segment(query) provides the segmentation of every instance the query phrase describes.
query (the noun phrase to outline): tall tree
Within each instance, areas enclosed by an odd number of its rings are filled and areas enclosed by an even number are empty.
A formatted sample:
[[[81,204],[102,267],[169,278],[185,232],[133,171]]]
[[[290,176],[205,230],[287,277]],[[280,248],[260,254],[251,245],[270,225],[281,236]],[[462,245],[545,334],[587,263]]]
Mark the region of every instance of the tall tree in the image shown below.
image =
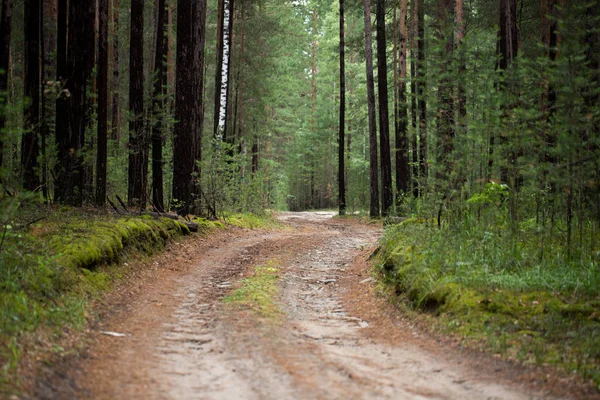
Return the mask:
[[[214,108],[213,122],[214,126],[214,137],[217,138],[218,132],[221,96],[222,76],[223,54],[225,15],[225,0],[218,0],[217,7],[217,24],[216,47],[215,81]]]
[[[466,31],[466,23],[464,17],[464,0],[455,0],[456,35],[455,43],[458,53],[458,74],[459,78],[457,84],[457,106],[458,112],[457,129],[459,132],[464,134],[466,130],[466,119],[467,115],[466,102],[467,102],[466,93],[464,85],[464,78],[466,71],[466,64],[465,49],[463,45],[463,41]]]
[[[197,0],[193,6],[193,14],[194,18],[193,23],[192,41],[194,50],[192,63],[193,67],[193,86],[195,89],[193,100],[193,126],[194,156],[194,170],[197,176],[196,178],[199,183],[201,174],[200,165],[202,158],[202,143],[204,120],[204,96],[205,44],[205,30],[207,9],[206,0]],[[200,198],[199,185],[192,186],[192,192],[195,197]]]
[[[41,0],[26,0],[24,7],[25,13],[25,18],[24,29],[26,42],[25,55],[24,94],[27,106],[25,113],[25,128],[22,136],[21,153],[21,165],[24,188],[28,190],[35,190],[39,184],[39,178],[37,173],[39,149],[38,139],[40,123],[40,66],[40,54]]]
[[[148,163],[148,143],[146,132],[144,128],[144,38],[143,34],[144,20],[144,0],[132,0],[131,7],[130,57],[129,72],[130,76],[129,95],[129,110],[130,114],[129,131],[129,158],[128,181],[128,203],[136,204],[143,208],[146,202],[147,171]]]
[[[338,202],[340,215],[345,215],[346,204],[345,193],[345,158],[344,153],[345,147],[344,143],[345,135],[345,60],[344,37],[344,0],[339,0],[339,13],[340,45],[339,49],[340,65],[340,107],[339,124],[338,147],[338,187],[339,193]]]
[[[164,141],[163,128],[164,126],[163,121],[165,109],[166,69],[165,61],[167,43],[165,34],[166,14],[165,0],[158,0],[156,32],[156,46],[154,66],[153,105],[152,109],[153,113],[152,140],[152,205],[160,212],[164,212],[163,175],[163,149]]]
[[[3,160],[4,144],[3,140],[6,123],[6,106],[8,103],[8,75],[10,52],[12,16],[12,0],[2,0],[1,7],[0,28],[0,171],[3,166]]]
[[[415,10],[417,17],[417,89],[419,120],[419,170],[421,185],[426,187],[428,174],[428,169],[427,132],[427,108],[426,93],[427,89],[426,72],[425,47],[425,13],[423,0],[414,0]],[[422,187],[419,194],[424,192]]]
[[[112,0],[112,30],[113,34],[112,47],[112,58],[113,62],[112,67],[112,90],[111,111],[112,115],[111,120],[111,140],[119,140],[120,136],[120,127],[121,121],[120,117],[119,96],[120,79],[119,62],[119,0]]]
[[[74,205],[80,205],[83,201],[84,168],[82,152],[85,136],[85,131],[88,123],[89,103],[86,96],[93,63],[94,47],[88,44],[94,43],[94,27],[95,1],[91,0],[72,1],[68,2],[59,0],[58,5],[57,66],[57,76],[62,80],[64,89],[57,101],[56,134],[58,151],[57,178],[55,185],[55,198],[59,201]],[[69,23],[67,28],[67,15]]]
[[[376,120],[374,79],[373,66],[372,43],[372,32],[371,15],[370,0],[364,0],[364,25],[365,47],[366,69],[367,102],[368,112],[368,117],[370,156],[370,163],[369,167],[370,173],[370,217],[374,218],[379,217],[380,213],[379,202],[378,156]]]
[[[219,100],[219,108],[217,130],[217,139],[227,139],[227,123],[228,117],[227,115],[229,99],[229,91],[230,87],[229,82],[230,78],[231,64],[230,66],[232,47],[231,36],[232,36],[234,13],[234,0],[224,0],[224,14],[222,32],[223,30],[222,45],[222,60],[220,89]]]
[[[378,73],[379,116],[380,142],[382,193],[382,216],[388,216],[393,200],[390,147],[389,130],[388,96],[387,75],[387,64],[385,26],[385,0],[376,0],[377,43]]]
[[[455,131],[454,100],[453,89],[451,83],[451,71],[450,71],[454,45],[454,33],[452,29],[454,25],[453,16],[453,0],[439,0],[439,15],[438,19],[439,25],[437,35],[441,45],[440,52],[440,75],[438,87],[438,111],[437,120],[438,136],[441,140],[440,168],[440,172],[439,176],[446,176],[451,170],[449,163],[449,156],[453,149]]]
[[[193,109],[195,94],[193,86],[194,79],[193,62],[193,17],[192,0],[177,0],[177,36],[176,73],[175,116],[176,120],[173,143],[173,199],[178,202],[178,213],[187,214],[190,210],[192,199],[192,174],[194,170],[195,147],[194,138],[193,117],[194,113]]]
[[[67,118],[67,107],[69,99],[64,91],[61,91],[56,101],[55,139],[57,151],[57,161],[55,169],[55,200],[59,202],[66,202],[70,195],[71,180],[72,173],[71,156],[68,151],[69,149],[69,136]],[[57,79],[61,84],[62,88],[66,87],[67,69],[67,45],[68,41],[67,32],[68,10],[68,4],[67,0],[58,0],[57,7],[57,67],[56,71]]]
[[[95,201],[97,206],[104,206],[106,201],[107,153],[108,121],[108,71],[109,67],[108,58],[108,29],[109,7],[109,0],[98,0],[98,20],[99,24],[98,35],[98,64],[97,87],[98,94],[97,115],[98,120],[97,127],[96,184],[96,197]]]
[[[417,17],[416,8],[418,5],[418,0],[412,0],[410,8],[410,21],[411,25],[410,30],[410,60],[411,70],[411,101],[410,105],[411,109],[411,124],[413,132],[411,136],[412,165],[411,176],[412,174],[413,196],[415,198],[419,196],[419,167],[418,144],[417,105],[417,84],[418,86],[416,55],[418,33],[417,28]]]
[[[410,185],[409,152],[408,135],[408,120],[406,90],[407,64],[407,18],[408,0],[401,0],[400,5],[400,15],[397,26],[395,25],[395,30],[398,30],[396,38],[398,55],[398,70],[395,69],[395,74],[399,77],[395,83],[395,158],[397,201],[398,203],[403,195],[408,192]],[[394,16],[396,16],[396,7],[394,7]]]

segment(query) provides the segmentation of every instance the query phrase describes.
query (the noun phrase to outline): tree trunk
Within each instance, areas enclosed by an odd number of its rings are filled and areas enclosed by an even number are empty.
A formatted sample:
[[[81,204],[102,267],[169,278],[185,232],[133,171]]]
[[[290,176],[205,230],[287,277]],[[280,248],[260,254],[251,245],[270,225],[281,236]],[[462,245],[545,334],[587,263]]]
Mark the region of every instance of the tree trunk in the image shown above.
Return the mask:
[[[219,121],[220,111],[220,101],[222,81],[223,51],[224,36],[225,0],[218,0],[217,23],[216,48],[215,80],[214,109],[214,131],[213,133],[216,140],[218,134]]]
[[[10,53],[12,14],[12,0],[2,0],[1,8],[0,31],[0,70],[4,72],[0,72],[0,106],[5,110],[0,113],[0,170],[2,170],[3,164],[3,155],[4,145],[3,140],[6,123],[6,113],[5,109],[8,102],[8,77]]]
[[[414,0],[417,17],[417,83],[417,91],[419,115],[419,152],[420,164],[419,169],[421,185],[426,187],[428,175],[427,146],[427,113],[426,90],[427,92],[426,75],[425,46],[424,5],[421,0]],[[419,195],[423,195],[424,190],[422,187]]]
[[[43,198],[49,200],[48,169],[49,164],[48,149],[48,140],[51,130],[50,118],[55,118],[55,104],[48,104],[48,95],[46,92],[46,82],[55,81],[56,68],[55,64],[56,44],[56,0],[45,0],[42,2],[40,22],[41,21],[41,79],[41,110],[40,114],[41,120],[40,130],[41,134],[41,185],[43,189]]]
[[[449,159],[454,147],[455,126],[454,105],[454,100],[453,91],[451,83],[451,62],[453,55],[454,39],[451,27],[453,26],[453,0],[440,0],[439,5],[439,24],[438,38],[441,44],[441,52],[440,79],[438,87],[438,111],[437,120],[438,136],[441,140],[441,153],[439,159],[439,166],[440,170],[438,176],[441,179],[447,178],[452,170]]]
[[[467,113],[466,104],[466,94],[464,86],[464,78],[466,71],[466,65],[465,50],[462,42],[464,38],[466,30],[466,24],[464,18],[464,0],[455,0],[456,35],[455,43],[458,53],[458,70],[457,97],[458,118],[457,125],[457,131],[461,134],[466,134],[467,127],[466,122]]]
[[[65,113],[66,135],[63,151],[66,161],[63,178],[59,175],[58,181],[66,188],[59,199],[68,204],[77,206],[82,204],[85,178],[83,157],[82,153],[87,125],[89,108],[87,98],[88,84],[91,74],[91,68],[94,55],[94,46],[89,45],[94,42],[94,27],[93,18],[95,9],[93,0],[82,0],[78,1],[70,1],[68,7],[68,37],[66,43],[62,44],[62,37],[59,30],[58,51],[61,55],[60,47],[64,45],[66,57],[62,68],[58,68],[60,73],[63,67],[66,71],[64,87],[68,90],[69,96],[62,96],[65,108],[60,111]],[[61,6],[59,1],[59,18],[58,25],[61,29],[61,19],[67,16],[61,16],[60,10]],[[57,103],[57,137],[58,135],[59,107]],[[62,63],[63,58],[59,56],[58,63]]]
[[[385,0],[376,0],[377,36],[378,79],[379,108],[380,140],[382,191],[382,216],[388,216],[393,202],[390,147],[389,130],[388,99],[387,72],[386,40],[385,33]]]
[[[193,110],[193,117],[194,162],[194,171],[196,175],[197,185],[192,185],[192,194],[194,198],[201,199],[199,187],[201,174],[200,163],[202,159],[202,142],[204,119],[204,78],[205,34],[206,8],[206,0],[197,0],[193,6],[193,34],[192,41],[194,50],[193,55],[193,77],[194,81],[193,86],[195,88]]]
[[[57,152],[57,162],[55,168],[55,201],[62,202],[67,202],[70,195],[69,190],[72,175],[71,156],[69,153],[69,136],[67,118],[67,107],[69,99],[62,91],[57,98],[56,103],[56,111],[55,132]],[[67,31],[68,9],[67,0],[58,0],[57,11],[57,81],[61,82],[62,89],[66,87],[67,71]]]
[[[112,111],[111,134],[111,139],[117,141],[120,139],[120,125],[119,90],[120,85],[119,58],[119,0],[112,0],[113,43],[113,60],[112,71],[113,75],[112,84]]]
[[[372,41],[372,32],[371,17],[370,0],[364,0],[364,20],[365,42],[366,74],[368,113],[369,130],[370,162],[370,218],[376,218],[380,216],[379,199],[378,158],[375,99],[373,68]]]
[[[221,81],[219,101],[219,110],[217,132],[217,139],[220,140],[224,139],[227,140],[227,123],[228,117],[227,115],[229,99],[229,84],[231,65],[230,67],[231,55],[231,37],[233,25],[233,10],[234,0],[224,0],[224,14],[222,50],[223,48],[221,75]]]
[[[407,17],[407,0],[401,0],[399,24],[398,44],[399,56],[399,79],[397,83],[396,90],[398,100],[396,106],[397,124],[396,122],[395,143],[396,186],[397,194],[397,203],[399,203],[403,195],[409,192],[410,184],[409,153],[408,136],[408,119],[406,94],[407,58],[407,27],[406,23]]]
[[[416,6],[419,0],[413,0],[410,9],[411,14],[410,45],[411,67],[411,124],[413,132],[411,136],[412,166],[412,173],[413,197],[416,198],[419,196],[419,169],[418,146],[417,112],[417,76],[416,53],[416,44],[418,35],[417,28],[417,21]]]
[[[340,38],[340,46],[339,50],[340,62],[340,103],[338,149],[338,187],[339,193],[338,197],[339,215],[345,215],[346,206],[345,193],[345,178],[344,174],[345,170],[345,158],[344,154],[345,148],[344,140],[345,132],[345,60],[344,37],[344,0],[339,0],[340,14],[339,18]]]
[[[131,7],[130,57],[129,74],[130,74],[129,105],[130,118],[129,127],[129,159],[128,182],[128,202],[132,205],[137,205],[142,209],[146,206],[146,193],[148,158],[148,142],[144,126],[144,53],[143,49],[144,43],[143,29],[144,25],[144,0],[132,0]]]
[[[176,122],[173,143],[173,198],[177,205],[178,213],[187,215],[191,206],[192,184],[192,174],[194,170],[195,148],[193,121],[194,112],[193,108],[195,96],[193,85],[194,81],[193,62],[193,50],[192,46],[193,36],[193,17],[192,0],[177,0],[177,36],[176,73],[175,116]]]
[[[41,0],[26,0],[24,6],[25,15],[24,32],[26,43],[24,57],[25,72],[24,77],[24,95],[27,106],[24,117],[25,123],[21,146],[21,165],[23,185],[25,189],[33,191],[39,186],[39,178],[37,173],[39,149],[38,140],[40,121],[40,54]]]
[[[96,178],[96,205],[100,207],[104,206],[106,202],[107,176],[107,148],[108,126],[108,70],[109,66],[108,59],[108,36],[109,0],[99,0],[98,15],[98,66],[97,85],[98,95],[97,116],[98,120],[97,127],[98,131],[97,133]]]
[[[165,27],[166,17],[165,0],[159,0],[157,8],[157,14],[155,56],[154,66],[153,105],[152,109],[153,113],[152,140],[152,203],[155,209],[159,212],[164,212],[163,173],[163,160],[162,149],[164,144],[163,131],[163,119],[165,108],[165,99],[166,71],[164,58],[166,46]]]

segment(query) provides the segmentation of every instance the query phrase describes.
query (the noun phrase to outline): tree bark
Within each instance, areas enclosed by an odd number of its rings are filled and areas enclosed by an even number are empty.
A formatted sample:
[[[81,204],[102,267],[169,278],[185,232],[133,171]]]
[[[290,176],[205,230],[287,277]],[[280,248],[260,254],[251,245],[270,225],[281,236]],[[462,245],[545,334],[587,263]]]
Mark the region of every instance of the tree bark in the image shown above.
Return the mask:
[[[40,123],[40,54],[41,0],[26,0],[24,6],[25,15],[24,32],[26,43],[24,57],[25,72],[24,77],[24,95],[27,106],[24,117],[25,123],[21,147],[21,160],[22,180],[24,188],[31,191],[35,190],[39,184],[39,178],[37,173],[39,150],[38,138]]]
[[[217,24],[216,47],[215,82],[214,109],[214,132],[213,132],[215,140],[218,135],[220,104],[220,100],[222,80],[223,51],[224,35],[225,0],[218,0],[217,15]]]
[[[147,171],[148,163],[148,142],[144,126],[144,54],[143,50],[144,42],[143,32],[144,22],[144,0],[132,0],[131,9],[130,54],[129,75],[130,73],[129,106],[130,117],[129,126],[129,159],[128,182],[128,201],[130,205],[138,205],[142,210],[146,202]]]
[[[234,0],[224,0],[224,8],[223,39],[222,44],[223,52],[222,57],[221,82],[219,100],[219,110],[217,132],[217,139],[220,140],[225,139],[227,142],[227,129],[229,94],[230,84],[229,86],[231,66],[230,64],[232,49],[232,40],[231,42],[234,14]]]
[[[400,11],[398,39],[399,79],[397,83],[396,90],[398,101],[397,100],[396,111],[397,119],[395,137],[395,155],[396,177],[397,203],[399,203],[403,195],[409,192],[410,184],[410,178],[408,132],[408,120],[406,90],[407,62],[407,27],[406,23],[407,17],[407,0],[401,0]]]
[[[62,110],[66,123],[66,136],[63,151],[66,161],[64,171],[64,179],[59,175],[58,181],[66,188],[58,199],[68,204],[77,206],[82,204],[85,178],[82,150],[85,142],[85,131],[88,125],[89,103],[86,96],[93,63],[94,47],[89,45],[94,42],[94,15],[95,9],[93,0],[82,0],[78,1],[70,1],[68,5],[68,37],[65,43],[61,43],[63,39],[59,30],[58,53],[61,54],[60,47],[64,46],[66,58],[58,57],[58,63],[63,63],[62,68],[66,69],[65,82],[65,89],[69,91],[61,96],[65,106]],[[58,25],[61,29],[61,19],[67,16],[61,16],[59,1],[59,18]],[[57,136],[58,134],[59,107],[57,103]]]
[[[120,74],[119,69],[119,0],[112,0],[112,12],[113,34],[113,56],[112,75],[113,73],[112,82],[112,108],[111,137],[112,140],[119,141],[120,137],[120,125],[121,125],[119,101]]]
[[[192,0],[177,0],[177,37],[175,113],[176,122],[173,143],[173,198],[177,205],[177,211],[181,214],[187,214],[191,206],[192,184],[192,174],[194,170],[195,148],[193,120],[194,113],[193,108],[195,96],[193,85],[193,50],[192,46],[193,36],[193,17]]]
[[[411,15],[410,41],[411,73],[411,124],[413,132],[411,136],[412,166],[412,177],[413,197],[416,198],[419,196],[419,162],[418,153],[417,104],[417,83],[416,44],[418,35],[417,30],[417,21],[416,6],[419,0],[412,0],[410,9]]]
[[[438,176],[440,179],[447,178],[452,169],[449,158],[454,148],[455,125],[453,89],[451,83],[451,63],[454,45],[454,33],[451,28],[453,25],[453,0],[440,0],[439,5],[439,22],[438,39],[442,45],[441,50],[440,80],[438,86],[438,111],[437,120],[438,136],[441,140],[440,169]]]
[[[70,194],[68,193],[72,174],[71,159],[69,152],[69,136],[67,120],[67,107],[69,99],[63,90],[56,99],[56,111],[55,132],[57,152],[57,162],[55,168],[55,201],[62,202],[66,202]],[[68,5],[67,0],[58,0],[57,9],[57,81],[61,82],[62,88],[66,88],[67,70],[67,44],[68,40],[67,35]]]
[[[339,10],[340,14],[339,19],[339,35],[340,45],[339,51],[340,63],[340,98],[338,148],[338,188],[339,192],[338,197],[339,215],[345,215],[346,206],[345,191],[345,155],[344,157],[345,146],[344,141],[345,137],[345,59],[344,36],[344,0],[339,0]]]
[[[426,94],[427,90],[426,77],[425,44],[424,7],[423,0],[414,0],[417,17],[417,73],[417,91],[419,115],[419,156],[420,160],[419,171],[421,184],[420,195],[423,195],[424,191],[423,186],[427,186],[428,170],[428,163],[427,158],[428,154],[427,147],[427,109]]]
[[[156,39],[154,69],[153,101],[152,152],[152,203],[155,209],[159,212],[164,212],[163,173],[163,160],[162,149],[164,144],[163,131],[163,116],[164,116],[166,76],[165,59],[164,61],[166,46],[165,27],[166,17],[165,0],[159,0],[157,10]]]
[[[375,97],[373,69],[372,40],[371,10],[370,5],[370,0],[364,0],[364,20],[365,42],[366,74],[367,96],[368,113],[370,158],[370,217],[375,218],[379,217],[380,213],[379,201],[378,156],[375,102]]]
[[[385,0],[376,0],[377,36],[378,79],[379,108],[380,140],[381,168],[382,190],[382,216],[388,216],[393,202],[392,177],[391,174],[391,161],[389,131],[388,97],[387,76],[387,63],[386,48],[385,25]]]
[[[97,85],[98,95],[97,116],[98,120],[97,127],[97,133],[96,178],[96,205],[100,207],[104,206],[106,202],[107,176],[107,149],[108,127],[108,71],[109,67],[108,58],[108,36],[109,0],[99,0],[98,15],[98,66]]]
[[[3,166],[3,158],[4,144],[3,140],[6,123],[6,107],[8,103],[8,75],[10,54],[12,15],[12,0],[2,0],[1,8],[0,27],[0,107],[2,107],[0,114],[0,171]]]
[[[461,134],[466,134],[467,127],[466,123],[467,111],[466,105],[467,103],[466,92],[464,86],[464,78],[466,71],[466,65],[465,50],[463,45],[463,41],[466,31],[466,23],[464,17],[464,0],[455,0],[456,36],[455,44],[458,52],[458,70],[457,97],[458,118],[457,125],[457,131]]]
[[[197,0],[193,6],[193,16],[194,14],[192,39],[194,51],[193,56],[193,75],[195,92],[194,93],[193,118],[194,162],[194,167],[195,177],[197,184],[192,186],[192,194],[194,198],[201,199],[199,187],[201,174],[200,163],[202,159],[202,143],[204,119],[204,74],[205,64],[204,60],[205,54],[205,36],[206,6],[206,0]]]

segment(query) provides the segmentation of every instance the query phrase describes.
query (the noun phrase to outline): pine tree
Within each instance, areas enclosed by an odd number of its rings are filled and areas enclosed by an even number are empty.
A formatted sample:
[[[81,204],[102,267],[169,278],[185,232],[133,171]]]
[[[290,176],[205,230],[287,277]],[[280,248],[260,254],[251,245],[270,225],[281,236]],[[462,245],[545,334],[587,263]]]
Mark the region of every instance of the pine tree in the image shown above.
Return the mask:
[[[148,147],[149,143],[144,126],[144,38],[143,34],[144,20],[144,0],[132,0],[131,9],[130,54],[129,72],[130,76],[129,93],[129,110],[130,114],[129,131],[129,157],[128,180],[128,202],[133,205],[137,205],[143,209],[146,202],[147,171],[148,165]]]
[[[388,216],[393,202],[390,147],[389,130],[388,99],[387,72],[387,61],[386,48],[387,44],[385,34],[385,0],[376,0],[377,38],[378,80],[379,110],[380,147],[381,163],[382,197],[382,216]]]
[[[346,104],[345,97],[345,66],[344,31],[344,0],[339,0],[339,9],[340,15],[339,19],[340,33],[340,45],[339,49],[340,65],[340,109],[339,124],[338,147],[338,181],[339,199],[338,197],[339,211],[339,215],[345,215],[346,205],[345,170],[344,162],[345,162],[344,150],[345,122],[345,108]]]

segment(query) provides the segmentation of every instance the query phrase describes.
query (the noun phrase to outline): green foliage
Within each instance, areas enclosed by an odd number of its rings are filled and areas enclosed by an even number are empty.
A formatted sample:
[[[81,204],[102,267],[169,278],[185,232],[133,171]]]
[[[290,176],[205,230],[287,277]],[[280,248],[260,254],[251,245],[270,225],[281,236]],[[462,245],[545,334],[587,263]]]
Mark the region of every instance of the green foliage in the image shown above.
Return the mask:
[[[224,216],[224,220],[227,224],[243,228],[250,229],[256,229],[277,228],[282,226],[274,219],[272,215],[264,215],[266,216],[252,214],[248,213],[235,213],[233,214],[228,214]]]
[[[413,309],[426,312],[435,327],[478,343],[483,342],[492,351],[527,362],[556,364],[570,371],[575,370],[600,384],[600,316],[597,311],[600,292],[600,261],[597,247],[593,253],[580,254],[578,259],[570,259],[562,251],[565,234],[547,243],[546,256],[543,261],[539,256],[539,238],[528,224],[522,224],[519,229],[524,233],[515,241],[510,229],[493,225],[485,227],[475,223],[474,217],[466,217],[461,227],[449,227],[438,230],[431,227],[424,220],[412,219],[387,229],[376,261],[385,283],[393,288],[399,300]]]
[[[166,218],[157,219],[149,216],[135,217],[114,217],[101,212],[63,207],[48,208],[35,204],[23,207],[8,207],[15,199],[5,199],[0,227],[3,231],[0,255],[0,363],[2,367],[0,378],[0,391],[14,379],[19,356],[23,349],[23,338],[42,327],[52,335],[58,335],[65,329],[81,329],[85,323],[90,300],[98,298],[112,287],[113,283],[124,276],[127,268],[118,263],[124,255],[133,253],[147,255],[162,248],[167,240],[190,232],[187,226],[177,221]],[[223,225],[197,218],[202,233]],[[23,222],[39,220],[39,214],[46,217],[34,223]]]
[[[243,280],[240,287],[224,299],[225,303],[235,306],[240,309],[248,309],[266,318],[276,318],[281,312],[276,302],[276,298],[279,292],[277,284],[280,273],[278,262],[274,260],[270,260],[266,266],[255,266],[253,275]]]

